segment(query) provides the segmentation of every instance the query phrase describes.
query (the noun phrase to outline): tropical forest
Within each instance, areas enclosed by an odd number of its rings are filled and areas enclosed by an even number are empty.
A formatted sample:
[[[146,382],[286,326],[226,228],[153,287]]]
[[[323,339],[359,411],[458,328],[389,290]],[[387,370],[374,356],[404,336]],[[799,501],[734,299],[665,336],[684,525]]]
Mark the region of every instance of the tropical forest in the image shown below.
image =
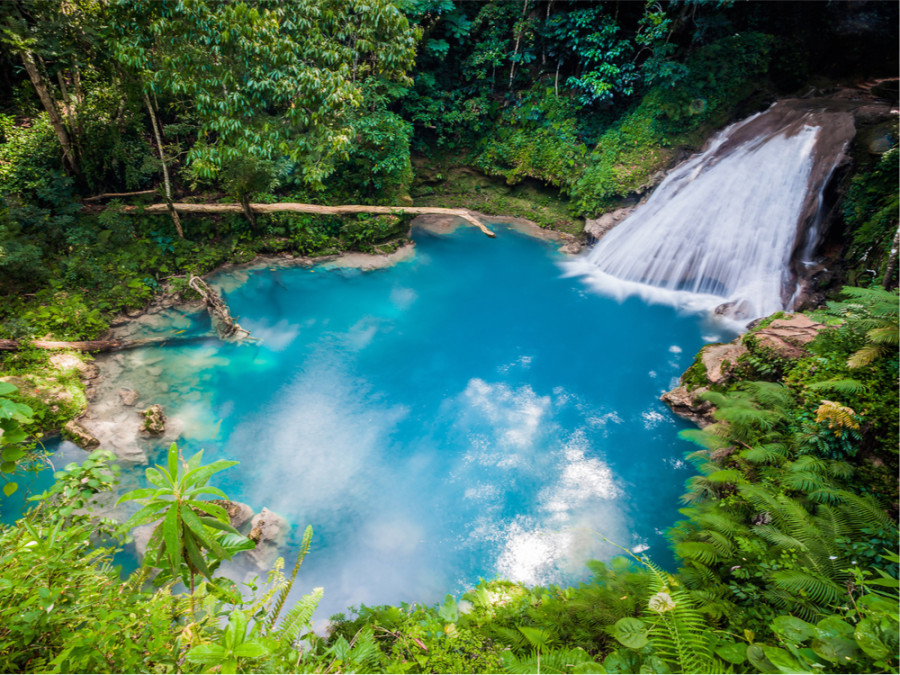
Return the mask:
[[[3,0],[0,4],[0,673],[900,673],[900,572],[898,423],[900,6],[895,0]]]

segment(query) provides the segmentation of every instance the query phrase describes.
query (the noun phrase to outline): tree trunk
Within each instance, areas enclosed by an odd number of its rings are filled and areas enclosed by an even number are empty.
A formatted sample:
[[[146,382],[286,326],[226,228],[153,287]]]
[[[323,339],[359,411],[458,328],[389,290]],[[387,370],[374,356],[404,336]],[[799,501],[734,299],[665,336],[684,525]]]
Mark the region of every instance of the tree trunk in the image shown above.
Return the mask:
[[[151,120],[151,124],[157,144],[162,167],[166,204],[179,238],[185,239],[179,215],[172,205],[172,196],[171,187],[167,165],[164,154],[161,132],[158,125],[158,121],[152,104],[146,91],[144,91],[144,101],[149,113]]]
[[[897,233],[896,233],[891,246],[883,280],[883,286],[885,290],[889,290],[891,285],[894,269],[896,265],[898,256],[898,248],[900,248],[900,227],[898,227]]]
[[[68,129],[71,139],[73,139],[73,150],[77,152],[80,146],[80,142],[74,106],[70,101],[67,88],[61,71],[57,71],[57,76],[61,91],[65,115],[68,122]]]
[[[250,223],[253,230],[255,231],[257,226],[256,216],[250,205],[249,198],[245,195],[240,196],[240,203],[244,214]]]
[[[278,203],[268,204],[252,203],[248,205],[256,213],[267,213],[288,212],[327,215],[342,215],[366,213],[387,215],[404,214],[422,215],[427,214],[450,215],[462,218],[482,231],[486,235],[493,238],[497,235],[488,228],[474,215],[465,209],[458,209],[431,207],[377,206],[355,205],[325,206],[299,203]],[[243,212],[243,206],[239,204],[212,204],[174,203],[170,206],[178,212],[215,214]],[[162,213],[168,211],[170,204],[155,204],[143,208],[145,213]],[[141,207],[125,207],[125,210],[135,210]]]
[[[79,170],[69,135],[60,116],[58,108],[47,87],[31,52],[24,51],[21,56],[26,71],[50,119],[52,125],[63,150],[63,159],[73,173],[77,175]]]
[[[522,34],[524,27],[524,20],[527,14],[528,0],[523,0],[522,18],[520,20],[519,28],[516,33],[516,38],[510,73],[508,89],[512,92],[512,88],[515,71],[516,62],[515,59],[517,57],[521,41]]]

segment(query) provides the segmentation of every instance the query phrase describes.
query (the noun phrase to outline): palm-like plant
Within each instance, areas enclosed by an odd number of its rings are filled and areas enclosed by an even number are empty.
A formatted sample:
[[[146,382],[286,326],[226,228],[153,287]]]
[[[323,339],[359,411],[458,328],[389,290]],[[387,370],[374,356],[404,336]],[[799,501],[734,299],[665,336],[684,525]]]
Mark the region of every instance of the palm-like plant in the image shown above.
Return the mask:
[[[843,292],[849,299],[841,303],[829,303],[831,310],[837,310],[855,325],[866,331],[866,344],[850,356],[847,362],[848,368],[858,368],[866,366],[883,357],[896,353],[900,339],[900,328],[898,328],[898,316],[900,312],[897,293],[879,289],[871,289],[852,287],[844,287]]]
[[[213,475],[238,463],[233,461],[219,460],[203,466],[201,450],[186,462],[180,460],[177,446],[173,443],[169,448],[166,466],[157,465],[146,470],[147,480],[156,487],[133,490],[120,497],[117,504],[134,500],[143,505],[123,526],[126,530],[160,520],[151,536],[143,565],[164,568],[174,578],[181,578],[190,585],[192,595],[197,573],[211,580],[214,569],[222,560],[229,559],[238,551],[253,548],[253,542],[242,536],[231,526],[226,512],[221,506],[197,499],[200,495],[209,494],[228,499],[222,491],[206,484]]]

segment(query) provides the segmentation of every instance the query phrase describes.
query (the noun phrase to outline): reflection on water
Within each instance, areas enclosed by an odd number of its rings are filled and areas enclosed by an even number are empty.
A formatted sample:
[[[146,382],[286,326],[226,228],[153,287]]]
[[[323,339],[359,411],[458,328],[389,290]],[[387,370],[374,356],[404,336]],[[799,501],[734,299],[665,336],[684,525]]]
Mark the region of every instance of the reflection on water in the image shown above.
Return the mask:
[[[112,400],[118,387],[131,387],[141,394],[136,408],[121,414],[137,420],[135,409],[152,402],[163,405],[186,453],[205,448],[205,459],[239,459],[240,466],[217,476],[216,485],[257,511],[266,506],[293,524],[282,552],[291,557],[307,522],[315,528],[314,544],[296,585],[298,594],[318,585],[326,587],[320,617],[362,603],[430,602],[496,575],[536,585],[574,580],[584,575],[586,559],[616,554],[600,535],[668,563],[662,531],[676,519],[677,498],[689,473],[681,458],[690,448],[675,435],[683,426],[657,398],[689,364],[710,328],[667,307],[649,307],[634,299],[621,304],[586,291],[578,280],[561,278],[558,255],[545,244],[497,226],[501,234],[494,242],[469,229],[444,237],[420,233],[416,256],[390,269],[368,272],[331,268],[241,271],[212,280],[226,289],[233,315],[262,342],[238,346],[210,340],[120,354],[103,364],[114,377],[101,400]],[[188,334],[208,331],[207,317],[173,312],[145,328],[161,334],[190,319]],[[139,442],[154,460],[159,451],[145,438]]]

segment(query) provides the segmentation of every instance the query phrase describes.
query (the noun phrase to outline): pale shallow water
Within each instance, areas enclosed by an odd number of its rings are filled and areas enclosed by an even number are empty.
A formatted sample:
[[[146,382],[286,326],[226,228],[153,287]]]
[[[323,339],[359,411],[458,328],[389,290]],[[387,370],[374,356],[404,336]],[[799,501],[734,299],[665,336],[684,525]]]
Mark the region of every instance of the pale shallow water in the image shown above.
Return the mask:
[[[433,602],[495,575],[531,584],[565,583],[585,578],[585,561],[618,553],[595,533],[672,566],[663,531],[677,519],[678,498],[691,471],[682,458],[693,447],[676,436],[686,426],[659,401],[706,341],[723,337],[699,318],[632,298],[621,302],[592,293],[579,280],[562,277],[555,247],[495,223],[496,241],[468,228],[444,237],[416,230],[416,256],[391,268],[368,272],[326,267],[230,272],[211,280],[224,288],[234,316],[263,342],[251,345],[225,344],[212,340],[125,353],[116,367],[123,369],[115,386],[133,386],[143,401],[163,404],[187,454],[203,447],[206,459],[239,459],[240,465],[217,476],[213,483],[257,511],[266,506],[293,524],[283,551],[289,568],[304,526],[312,523],[316,536],[295,588],[299,594],[319,585],[326,589],[318,618],[363,603]],[[209,329],[208,317],[172,315],[174,328],[200,333]],[[144,445],[154,461],[160,448]]]

